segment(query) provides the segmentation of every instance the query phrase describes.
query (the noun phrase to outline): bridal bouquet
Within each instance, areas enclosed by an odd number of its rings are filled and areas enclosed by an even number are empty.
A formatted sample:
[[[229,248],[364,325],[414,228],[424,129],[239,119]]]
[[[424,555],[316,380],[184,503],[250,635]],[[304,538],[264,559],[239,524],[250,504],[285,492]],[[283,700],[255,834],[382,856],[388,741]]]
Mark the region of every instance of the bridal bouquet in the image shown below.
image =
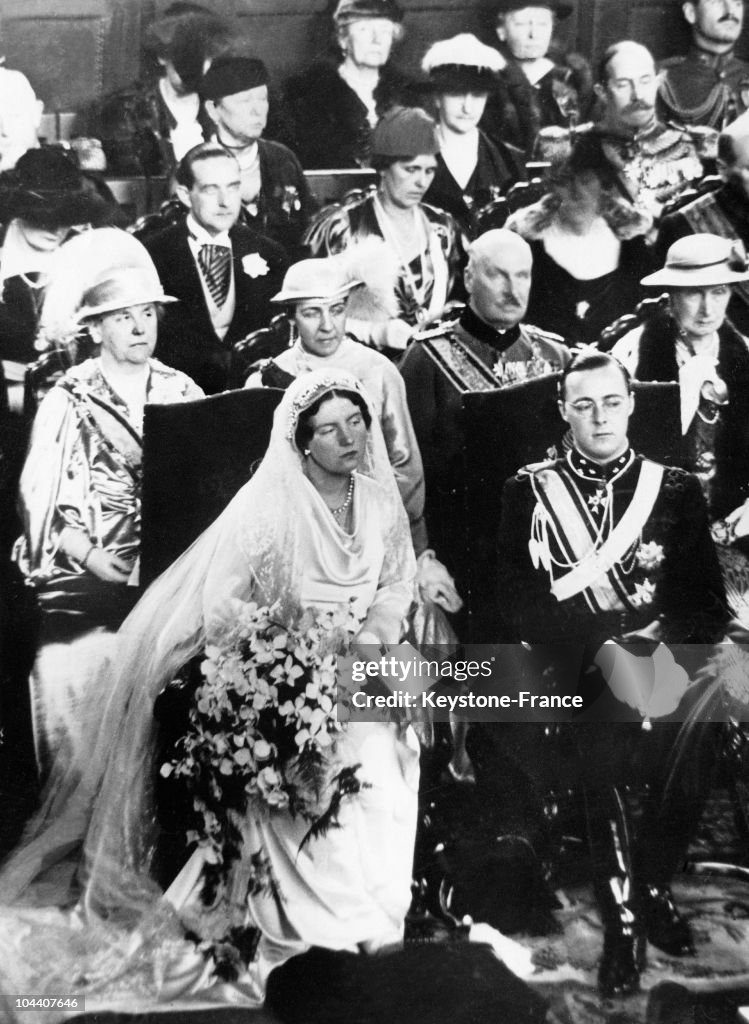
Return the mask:
[[[360,624],[349,606],[332,613],[306,612],[291,626],[278,622],[278,608],[243,603],[233,627],[218,646],[207,646],[201,668],[202,680],[193,694],[187,731],[178,741],[174,757],[160,767],[162,777],[182,779],[191,797],[197,826],[186,831],[188,842],[202,846],[208,863],[215,866],[214,884],[226,877],[231,862],[240,855],[241,836],[230,812],[243,813],[252,804],[259,813],[282,808],[311,822],[304,841],[337,825],[337,815],[343,798],[360,790],[363,785],[356,775],[358,766],[336,765],[333,745],[341,727],[334,712],[337,656],[347,653]]]

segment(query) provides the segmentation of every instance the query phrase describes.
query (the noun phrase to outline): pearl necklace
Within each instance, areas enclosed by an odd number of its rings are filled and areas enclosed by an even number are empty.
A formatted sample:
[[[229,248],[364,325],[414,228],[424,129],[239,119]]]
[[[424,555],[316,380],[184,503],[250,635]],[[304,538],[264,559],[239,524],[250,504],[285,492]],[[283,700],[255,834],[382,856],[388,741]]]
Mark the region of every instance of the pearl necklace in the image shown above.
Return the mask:
[[[348,486],[345,499],[342,505],[334,509],[330,509],[332,515],[337,519],[345,514],[352,502],[354,490],[354,476],[351,474]]]

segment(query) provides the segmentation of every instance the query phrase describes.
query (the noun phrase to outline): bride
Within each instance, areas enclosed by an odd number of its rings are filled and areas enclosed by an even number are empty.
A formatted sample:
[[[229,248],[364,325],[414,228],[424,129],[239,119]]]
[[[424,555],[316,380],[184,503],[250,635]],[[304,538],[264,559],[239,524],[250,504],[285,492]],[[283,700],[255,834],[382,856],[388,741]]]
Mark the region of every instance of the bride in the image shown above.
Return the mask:
[[[154,800],[156,730],[153,716],[154,698],[188,660],[209,647],[218,648],[251,602],[277,607],[279,621],[292,626],[300,610],[353,608],[360,624],[354,646],[398,643],[411,601],[415,564],[408,526],[380,430],[357,380],[341,370],[323,370],[304,375],[290,386],[276,412],[268,452],[258,470],[212,527],[151,587],[121,628],[118,666],[97,742],[82,782],[68,793],[61,782],[50,794],[0,876],[0,992],[71,993],[86,997],[88,1010],[126,1004],[128,1008],[191,998],[259,1005],[271,970],[314,946],[355,953],[399,944],[408,906],[417,811],[418,745],[413,730],[395,722],[353,722],[337,733],[328,758],[337,766],[358,766],[362,789],[341,801],[337,827],[306,841],[309,823],[285,810],[251,801],[238,824],[242,844],[223,886],[206,902],[207,849],[199,844],[165,895],[152,878],[158,828]],[[216,947],[230,944],[237,928],[256,933],[230,983],[217,967]],[[257,885],[257,864],[262,864],[273,884]],[[17,1007],[4,1007],[11,1020]]]

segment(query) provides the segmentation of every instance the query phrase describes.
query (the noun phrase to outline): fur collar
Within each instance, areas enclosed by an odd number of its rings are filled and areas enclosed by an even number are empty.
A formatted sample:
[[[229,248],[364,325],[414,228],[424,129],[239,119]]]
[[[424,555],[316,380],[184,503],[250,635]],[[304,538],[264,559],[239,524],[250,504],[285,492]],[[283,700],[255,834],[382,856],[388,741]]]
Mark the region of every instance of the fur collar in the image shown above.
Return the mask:
[[[635,209],[631,203],[611,193],[604,192],[602,214],[606,222],[618,238],[623,241],[647,234],[652,225],[652,218]],[[528,241],[540,240],[553,221],[560,204],[558,197],[549,192],[538,202],[515,212],[509,217],[505,227],[515,231]]]

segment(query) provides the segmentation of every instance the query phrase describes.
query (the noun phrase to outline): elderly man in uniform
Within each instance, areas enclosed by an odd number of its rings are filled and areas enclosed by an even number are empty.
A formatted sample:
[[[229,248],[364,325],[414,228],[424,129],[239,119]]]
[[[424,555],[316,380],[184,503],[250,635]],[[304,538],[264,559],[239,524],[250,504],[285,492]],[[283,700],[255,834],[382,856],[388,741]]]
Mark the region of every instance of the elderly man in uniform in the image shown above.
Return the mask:
[[[661,78],[658,91],[657,110],[663,121],[686,125],[703,125],[720,130],[746,109],[749,92],[749,63],[735,56],[734,49],[742,30],[744,14],[744,0],[687,0],[682,5],[683,16],[691,28],[692,44],[687,54],[666,59],[660,64]]]
[[[693,234],[707,233],[742,242],[745,248],[749,250],[749,111],[721,132],[718,141],[718,168],[724,183],[719,188],[698,197],[662,219],[655,245],[656,265],[663,265],[671,245],[680,238]],[[743,334],[749,335],[749,288],[741,286],[734,289],[728,311],[730,319]]]
[[[600,65],[596,91],[606,107],[603,119],[593,130],[600,136],[604,153],[618,169],[623,189],[630,199],[648,210],[657,217],[665,203],[691,182],[701,177],[703,170],[695,145],[687,133],[667,127],[656,118],[655,104],[658,80],[652,56],[643,45],[625,40],[606,49]]]
[[[462,468],[461,395],[467,391],[490,390],[561,369],[571,358],[562,338],[521,322],[526,311],[531,283],[532,261],[530,246],[516,234],[502,228],[486,232],[471,244],[464,280],[469,302],[457,317],[416,335],[401,363],[411,416],[424,463],[427,499],[426,514],[429,533],[439,558],[450,562],[455,531],[462,522]]]
[[[610,354],[584,353],[567,366],[560,385],[559,411],[572,430],[572,448],[563,458],[525,468],[504,486],[498,545],[500,592],[511,596],[502,614],[512,640],[532,647],[540,679],[556,678],[593,697],[590,720],[570,725],[570,743],[577,752],[577,783],[584,792],[595,891],[605,935],[598,984],[604,996],[623,995],[636,990],[644,963],[644,939],[675,957],[695,952],[690,929],[674,905],[669,886],[698,824],[710,779],[712,733],[704,731],[686,757],[694,771],[674,773],[666,785],[678,721],[649,721],[675,712],[689,676],[668,651],[661,650],[673,671],[656,681],[650,703],[636,682],[641,671],[643,688],[658,660],[638,656],[656,644],[712,644],[722,636],[728,617],[719,566],[710,535],[707,511],[698,480],[683,470],[661,466],[635,453],[628,444],[628,424],[634,405],[628,372]],[[617,786],[650,783],[635,844],[631,844],[627,805]]]
[[[604,106],[603,118],[590,128],[591,137],[597,140],[606,158],[617,169],[620,187],[624,196],[656,219],[660,216],[663,206],[703,174],[702,164],[693,140],[687,132],[665,126],[656,118],[656,98],[658,79],[653,57],[645,47],[633,41],[623,41],[614,44],[606,50],[599,64],[595,89]],[[536,154],[539,158],[552,158],[565,155],[573,141],[558,130],[547,129],[539,135]]]

